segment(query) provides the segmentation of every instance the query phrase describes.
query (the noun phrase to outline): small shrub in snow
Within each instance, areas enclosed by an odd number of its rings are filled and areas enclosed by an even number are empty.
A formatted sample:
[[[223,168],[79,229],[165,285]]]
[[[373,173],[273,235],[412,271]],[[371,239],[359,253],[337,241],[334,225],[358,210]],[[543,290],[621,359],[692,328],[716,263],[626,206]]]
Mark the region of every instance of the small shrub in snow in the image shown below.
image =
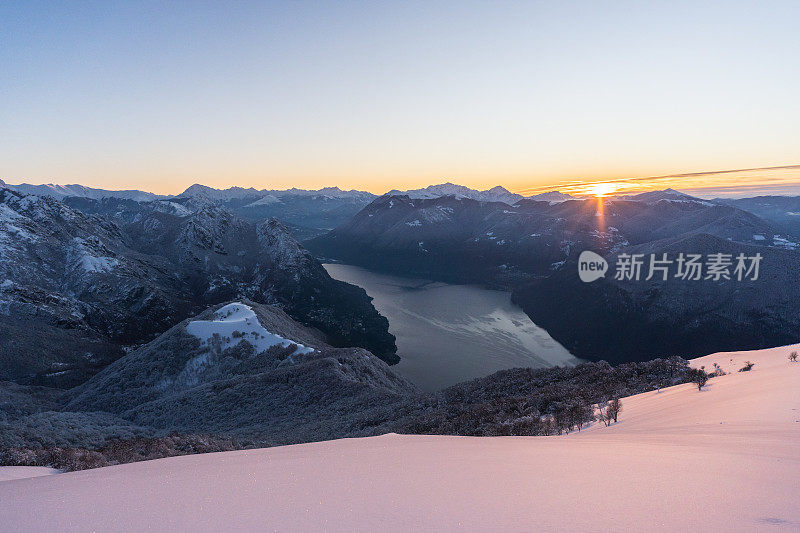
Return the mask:
[[[741,368],[738,372],[746,372],[751,370],[755,364],[756,363],[754,363],[750,361],[745,361],[745,366]]]
[[[789,360],[792,362],[797,362],[798,358],[798,352],[796,351],[792,351],[789,355]]]

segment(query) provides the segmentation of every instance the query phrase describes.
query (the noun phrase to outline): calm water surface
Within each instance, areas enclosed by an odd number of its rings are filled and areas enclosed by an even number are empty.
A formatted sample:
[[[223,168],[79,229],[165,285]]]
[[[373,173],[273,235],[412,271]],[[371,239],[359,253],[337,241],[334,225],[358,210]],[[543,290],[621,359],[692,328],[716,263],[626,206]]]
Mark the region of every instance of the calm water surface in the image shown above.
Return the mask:
[[[376,309],[389,320],[390,332],[397,337],[398,353],[402,361],[393,368],[425,390],[432,391],[466,380],[487,375],[501,369],[517,367],[544,367],[575,364],[579,361],[545,331],[534,324],[510,299],[510,293],[465,285],[456,285],[375,273],[359,267],[340,264],[324,264],[325,268],[333,278],[361,286],[372,297]]]

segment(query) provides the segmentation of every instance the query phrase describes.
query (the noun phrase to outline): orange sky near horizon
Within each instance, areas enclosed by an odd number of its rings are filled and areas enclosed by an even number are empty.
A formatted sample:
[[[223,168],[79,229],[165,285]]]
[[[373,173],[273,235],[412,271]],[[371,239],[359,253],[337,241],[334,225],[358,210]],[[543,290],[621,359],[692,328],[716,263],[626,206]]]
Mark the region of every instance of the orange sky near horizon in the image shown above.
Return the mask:
[[[314,189],[337,186],[345,190],[354,189],[381,194],[393,189],[404,190],[420,188],[435,184],[450,182],[481,190],[500,185],[512,191],[526,196],[548,191],[556,190],[578,196],[592,194],[599,189],[611,194],[624,194],[671,188],[702,197],[727,196],[755,196],[765,194],[800,194],[800,164],[768,167],[686,172],[645,176],[602,174],[587,178],[569,178],[555,179],[543,177],[536,179],[517,176],[498,177],[496,181],[484,176],[443,176],[433,173],[418,174],[412,179],[400,179],[390,176],[376,176],[358,179],[344,177],[277,179],[252,177],[245,174],[240,179],[231,175],[188,178],[184,176],[166,176],[155,179],[141,178],[115,179],[113,185],[106,180],[84,180],[79,178],[62,180],[0,178],[11,184],[24,182],[33,184],[54,183],[63,185],[76,183],[90,187],[110,189],[138,189],[165,195],[178,194],[194,183],[222,189],[234,186],[247,188],[280,190],[290,188]]]

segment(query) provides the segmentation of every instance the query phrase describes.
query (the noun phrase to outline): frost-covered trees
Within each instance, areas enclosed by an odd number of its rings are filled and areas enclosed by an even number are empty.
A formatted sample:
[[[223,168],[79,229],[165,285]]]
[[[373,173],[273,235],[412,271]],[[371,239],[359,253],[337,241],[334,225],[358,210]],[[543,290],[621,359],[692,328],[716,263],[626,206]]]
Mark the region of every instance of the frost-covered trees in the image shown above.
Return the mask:
[[[618,420],[618,416],[622,409],[622,404],[619,398],[615,397],[608,401],[601,402],[598,406],[599,410],[598,414],[598,418],[605,426],[609,426],[612,422],[616,423]]]
[[[398,429],[401,433],[467,435],[484,436],[505,434],[544,435],[561,434],[578,429],[577,421],[581,421],[581,427],[595,418],[596,406],[605,408],[610,400],[654,390],[659,386],[665,387],[694,381],[688,362],[677,357],[640,363],[627,363],[617,366],[602,362],[583,363],[574,367],[556,367],[544,369],[519,369],[503,370],[489,376],[450,387],[423,401]],[[579,398],[588,409],[573,404]]]
[[[553,404],[553,420],[555,424],[555,428],[558,434],[567,433],[575,429],[580,431],[582,426],[594,420],[594,411],[590,404],[580,397],[575,396],[562,401],[558,401]]]

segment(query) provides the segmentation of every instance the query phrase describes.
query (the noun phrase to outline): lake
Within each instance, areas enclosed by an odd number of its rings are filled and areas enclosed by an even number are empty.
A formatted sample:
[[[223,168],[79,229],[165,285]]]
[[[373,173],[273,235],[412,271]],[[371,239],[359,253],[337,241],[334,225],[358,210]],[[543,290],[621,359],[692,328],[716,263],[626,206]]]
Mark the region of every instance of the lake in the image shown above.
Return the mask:
[[[491,290],[469,285],[457,285],[376,273],[356,266],[337,264],[324,264],[325,268],[333,278],[357,285],[365,289],[379,312],[389,320],[389,331],[397,337],[398,354],[402,361],[393,368],[426,391],[437,390],[459,382],[488,375],[498,370],[517,367],[543,368],[558,365],[573,365],[580,362],[545,331],[532,322],[520,308],[511,303],[509,292]]]

